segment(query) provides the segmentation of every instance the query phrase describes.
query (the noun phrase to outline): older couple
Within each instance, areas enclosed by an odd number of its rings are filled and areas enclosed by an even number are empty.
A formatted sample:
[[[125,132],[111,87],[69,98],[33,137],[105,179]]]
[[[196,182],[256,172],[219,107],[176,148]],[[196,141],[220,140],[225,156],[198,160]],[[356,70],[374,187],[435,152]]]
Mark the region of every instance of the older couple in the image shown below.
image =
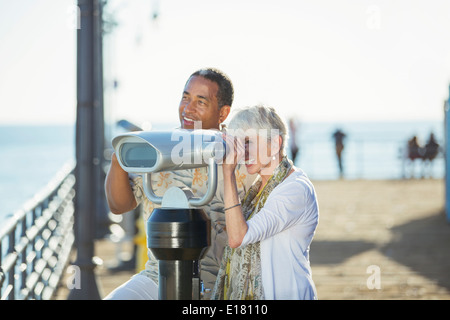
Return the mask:
[[[286,155],[287,129],[284,121],[272,107],[256,106],[239,110],[232,119],[223,135],[225,141],[234,152],[223,163],[216,194],[209,207],[204,208],[211,220],[211,246],[201,264],[201,276],[208,292],[205,299],[318,299],[312,277],[309,262],[309,249],[318,221],[318,204],[314,187],[304,172],[293,165]],[[233,87],[228,77],[217,69],[202,69],[191,75],[185,86],[179,108],[181,128],[191,129],[200,123],[203,129],[219,129],[229,114],[233,98]],[[142,194],[142,178],[130,177],[117,163],[114,155],[105,184],[105,188],[111,211],[118,214],[129,211],[143,201],[147,218],[155,206]],[[157,299],[158,266],[151,252],[144,271],[136,275],[123,285],[112,292],[106,299]],[[206,183],[203,179],[191,179],[205,174],[195,169],[176,171],[160,175],[154,183],[155,189],[161,193],[170,185],[186,185],[201,197]]]

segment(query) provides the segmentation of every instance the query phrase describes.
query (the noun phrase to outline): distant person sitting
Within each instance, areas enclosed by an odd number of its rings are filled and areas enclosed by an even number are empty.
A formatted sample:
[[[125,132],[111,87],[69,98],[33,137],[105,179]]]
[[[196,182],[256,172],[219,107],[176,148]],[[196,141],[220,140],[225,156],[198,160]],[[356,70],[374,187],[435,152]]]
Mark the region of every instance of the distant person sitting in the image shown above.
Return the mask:
[[[413,136],[408,142],[408,158],[412,161],[413,161],[417,159],[421,159],[422,157],[421,155],[422,151],[417,139],[417,136]]]
[[[424,160],[428,160],[430,161],[434,160],[437,155],[438,155],[439,149],[439,145],[437,142],[433,133],[431,133],[428,141],[425,146],[424,154],[423,156]]]
[[[419,144],[417,136],[413,136],[408,142],[408,151],[407,156],[409,160],[410,164],[410,177],[414,179],[414,176],[415,160],[420,159],[418,160],[423,159],[423,149]]]
[[[431,177],[432,165],[433,160],[436,158],[439,152],[440,147],[435,138],[434,134],[430,133],[429,139],[426,144],[424,148],[423,155],[424,164],[423,165],[423,176],[425,176],[425,172],[427,168],[428,170],[428,176]]]
[[[333,137],[335,141],[335,149],[338,162],[339,172],[340,178],[342,178],[344,173],[342,159],[342,152],[344,148],[344,138],[347,136],[339,129],[338,129],[334,132]]]

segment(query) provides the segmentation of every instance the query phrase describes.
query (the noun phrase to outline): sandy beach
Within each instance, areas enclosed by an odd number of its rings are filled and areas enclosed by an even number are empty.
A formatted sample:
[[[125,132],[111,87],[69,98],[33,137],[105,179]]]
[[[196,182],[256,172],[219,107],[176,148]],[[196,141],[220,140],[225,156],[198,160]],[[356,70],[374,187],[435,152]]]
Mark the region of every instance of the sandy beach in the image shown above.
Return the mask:
[[[443,210],[445,185],[442,180],[362,180],[314,181],[319,200],[320,212],[320,222],[311,247],[310,257],[314,280],[317,288],[319,299],[353,300],[358,299],[450,299],[450,225],[446,220]],[[95,269],[102,297],[131,277],[135,271],[110,272],[107,267],[115,262],[115,245],[106,239],[96,242],[96,253],[105,263]],[[68,292],[63,281],[55,299],[66,299]]]

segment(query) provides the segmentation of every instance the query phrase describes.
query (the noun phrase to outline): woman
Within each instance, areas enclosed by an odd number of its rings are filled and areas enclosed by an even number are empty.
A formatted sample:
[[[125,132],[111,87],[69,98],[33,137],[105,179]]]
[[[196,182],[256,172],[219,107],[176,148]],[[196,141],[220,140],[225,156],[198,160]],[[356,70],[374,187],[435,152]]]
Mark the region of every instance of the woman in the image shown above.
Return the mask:
[[[272,107],[258,106],[240,110],[229,123],[228,132],[224,137],[227,144],[234,144],[234,161],[225,160],[223,165],[224,185],[224,206],[229,245],[225,248],[224,255],[213,292],[213,299],[317,299],[316,289],[312,280],[309,259],[309,247],[318,223],[318,204],[313,185],[302,170],[293,166],[292,162],[286,157],[284,148],[287,138],[285,123]],[[258,177],[240,204],[238,197],[235,170],[236,164],[244,157],[248,174],[258,173]],[[238,147],[243,138],[244,147]]]

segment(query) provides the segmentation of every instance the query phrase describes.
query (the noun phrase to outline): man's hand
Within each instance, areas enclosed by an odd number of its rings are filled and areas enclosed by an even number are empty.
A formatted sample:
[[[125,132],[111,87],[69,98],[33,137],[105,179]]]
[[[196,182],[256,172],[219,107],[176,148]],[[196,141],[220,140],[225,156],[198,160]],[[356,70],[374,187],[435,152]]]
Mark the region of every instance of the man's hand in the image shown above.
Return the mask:
[[[117,214],[121,214],[133,210],[137,205],[129,180],[128,173],[122,169],[115,154],[113,152],[111,161],[111,165],[105,180],[105,190],[108,204],[112,213]]]

